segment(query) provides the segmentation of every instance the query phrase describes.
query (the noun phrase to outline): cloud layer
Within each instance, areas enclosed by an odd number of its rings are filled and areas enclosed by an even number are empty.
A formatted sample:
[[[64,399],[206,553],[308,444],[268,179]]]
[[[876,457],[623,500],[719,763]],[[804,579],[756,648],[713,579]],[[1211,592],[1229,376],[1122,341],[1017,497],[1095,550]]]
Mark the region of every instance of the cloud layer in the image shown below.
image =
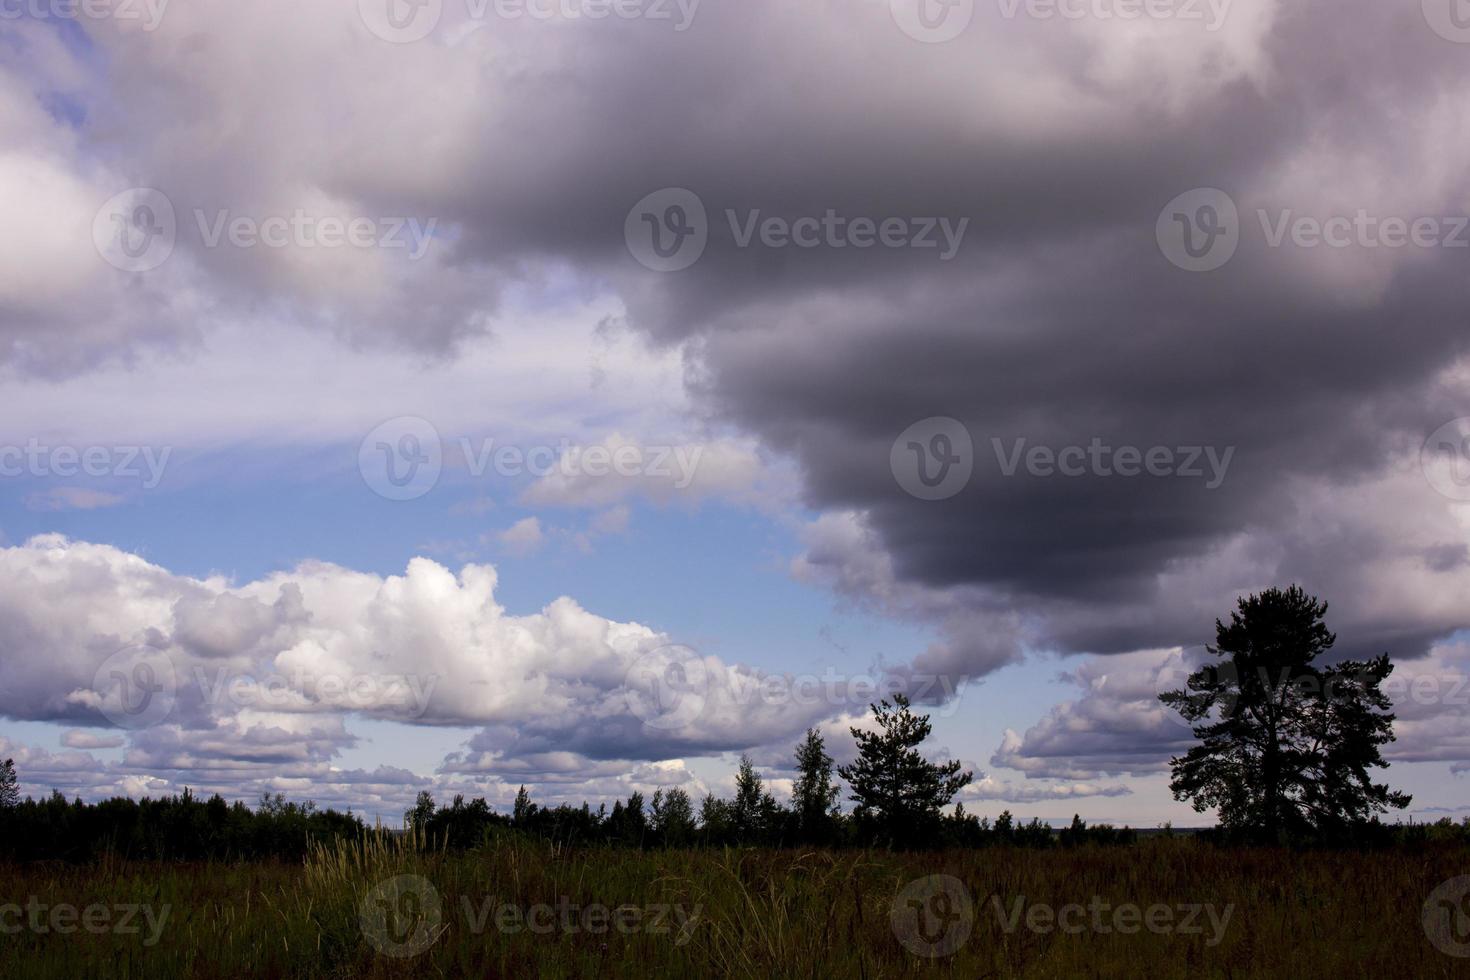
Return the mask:
[[[445,758],[442,771],[471,785],[521,781],[582,785],[602,777],[614,785],[651,764],[664,774],[684,772],[680,759],[786,739],[855,703],[843,687],[798,698],[767,696],[763,675],[696,652],[643,625],[606,620],[565,597],[530,615],[511,615],[495,601],[496,573],[492,566],[467,565],[457,574],[427,558],[414,559],[402,575],[383,577],[316,562],[245,584],[180,576],[111,547],[46,535],[0,553],[0,715],[73,726],[62,742],[81,751],[126,746],[119,769],[82,754],[26,756],[35,781],[71,766],[89,773],[91,787],[108,772],[212,786],[233,777],[270,788],[274,777],[295,779],[300,790],[341,782],[332,760],[357,742],[348,724],[364,718],[415,726],[479,729],[462,750]]]

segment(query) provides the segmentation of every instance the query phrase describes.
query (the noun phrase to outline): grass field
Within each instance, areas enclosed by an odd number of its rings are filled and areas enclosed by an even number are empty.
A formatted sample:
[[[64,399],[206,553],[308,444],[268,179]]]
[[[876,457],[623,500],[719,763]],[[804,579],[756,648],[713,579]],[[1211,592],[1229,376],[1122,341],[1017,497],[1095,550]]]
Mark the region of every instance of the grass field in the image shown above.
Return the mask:
[[[1426,934],[1422,909],[1435,886],[1470,871],[1470,847],[1436,845],[1415,852],[1331,853],[1216,849],[1194,840],[1151,839],[1129,848],[1032,851],[1006,848],[914,854],[877,852],[565,850],[515,839],[467,853],[414,853],[405,842],[386,840],[316,851],[306,862],[227,865],[104,862],[91,866],[0,866],[0,904],[21,907],[0,916],[0,977],[515,977],[666,976],[825,977],[1470,977],[1470,961],[1438,950]]]

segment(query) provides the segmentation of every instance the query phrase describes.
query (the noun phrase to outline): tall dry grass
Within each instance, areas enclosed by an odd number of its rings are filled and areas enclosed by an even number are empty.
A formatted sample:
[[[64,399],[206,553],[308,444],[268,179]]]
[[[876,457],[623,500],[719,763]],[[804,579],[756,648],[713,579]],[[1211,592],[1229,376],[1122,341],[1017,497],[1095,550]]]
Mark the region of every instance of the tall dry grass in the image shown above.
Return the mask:
[[[141,935],[36,932],[0,935],[0,977],[536,977],[700,976],[771,977],[1303,977],[1470,977],[1470,960],[1447,956],[1429,943],[1420,921],[1424,899],[1440,881],[1470,872],[1470,848],[1437,845],[1414,852],[1296,853],[1279,850],[1219,850],[1188,840],[1149,840],[1133,848],[1032,851],[1006,849],[902,855],[877,852],[567,850],[508,836],[469,853],[445,853],[420,840],[383,834],[363,842],[315,849],[303,864],[167,865],[106,861],[87,867],[0,867],[0,903],[150,903],[171,908],[160,940],[149,948]],[[1211,904],[1234,909],[1218,946],[1206,936],[1007,930],[1001,913],[1022,896],[1026,903],[1086,903],[1095,896],[1111,904]],[[699,916],[683,933],[504,932],[471,928],[475,914],[496,905],[558,904],[648,907],[678,903]],[[889,921],[895,897],[910,881],[939,872],[961,880],[973,903],[973,931],[954,955],[928,960],[903,947]],[[442,904],[442,926],[426,953],[405,960],[382,954],[364,934],[360,914],[364,899],[378,882],[411,874],[431,883]]]

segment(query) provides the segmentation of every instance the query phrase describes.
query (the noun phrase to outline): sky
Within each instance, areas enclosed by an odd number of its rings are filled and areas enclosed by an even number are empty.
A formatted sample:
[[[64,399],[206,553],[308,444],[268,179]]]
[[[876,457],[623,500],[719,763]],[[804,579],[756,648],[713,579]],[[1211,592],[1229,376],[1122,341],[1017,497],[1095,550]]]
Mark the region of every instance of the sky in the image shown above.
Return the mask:
[[[22,0],[0,5],[0,745],[31,795],[284,794],[396,822],[417,794],[597,804],[669,787],[725,795],[746,752],[779,797],[789,793],[795,742],[815,727],[843,763],[874,699],[905,692],[935,721],[928,754],[975,772],[959,798],[970,812],[1150,825],[1211,823],[1169,793],[1168,765],[1193,739],[1157,697],[1197,666],[1239,596],[1295,582],[1328,601],[1335,659],[1391,654],[1396,718],[1387,781],[1413,794],[1414,819],[1470,816],[1470,331],[1466,331],[1470,25],[1454,0],[618,0]]]

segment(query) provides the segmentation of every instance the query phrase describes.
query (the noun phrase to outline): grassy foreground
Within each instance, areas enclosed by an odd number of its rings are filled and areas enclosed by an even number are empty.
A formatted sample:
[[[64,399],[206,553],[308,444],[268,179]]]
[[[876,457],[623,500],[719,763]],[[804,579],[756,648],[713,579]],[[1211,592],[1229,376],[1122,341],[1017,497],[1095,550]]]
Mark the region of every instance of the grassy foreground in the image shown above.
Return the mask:
[[[564,850],[514,839],[467,853],[416,853],[399,840],[336,846],[298,864],[151,864],[108,861],[86,866],[0,866],[0,907],[12,902],[21,912],[0,913],[0,977],[487,977],[690,976],[809,977],[1430,977],[1470,975],[1470,959],[1447,955],[1430,942],[1422,918],[1423,904],[1437,885],[1470,871],[1470,848],[1456,844],[1410,852],[1298,853],[1276,850],[1220,850],[1184,839],[1157,839],[1128,848],[1033,851],[1018,849],[901,854],[878,852]]]

